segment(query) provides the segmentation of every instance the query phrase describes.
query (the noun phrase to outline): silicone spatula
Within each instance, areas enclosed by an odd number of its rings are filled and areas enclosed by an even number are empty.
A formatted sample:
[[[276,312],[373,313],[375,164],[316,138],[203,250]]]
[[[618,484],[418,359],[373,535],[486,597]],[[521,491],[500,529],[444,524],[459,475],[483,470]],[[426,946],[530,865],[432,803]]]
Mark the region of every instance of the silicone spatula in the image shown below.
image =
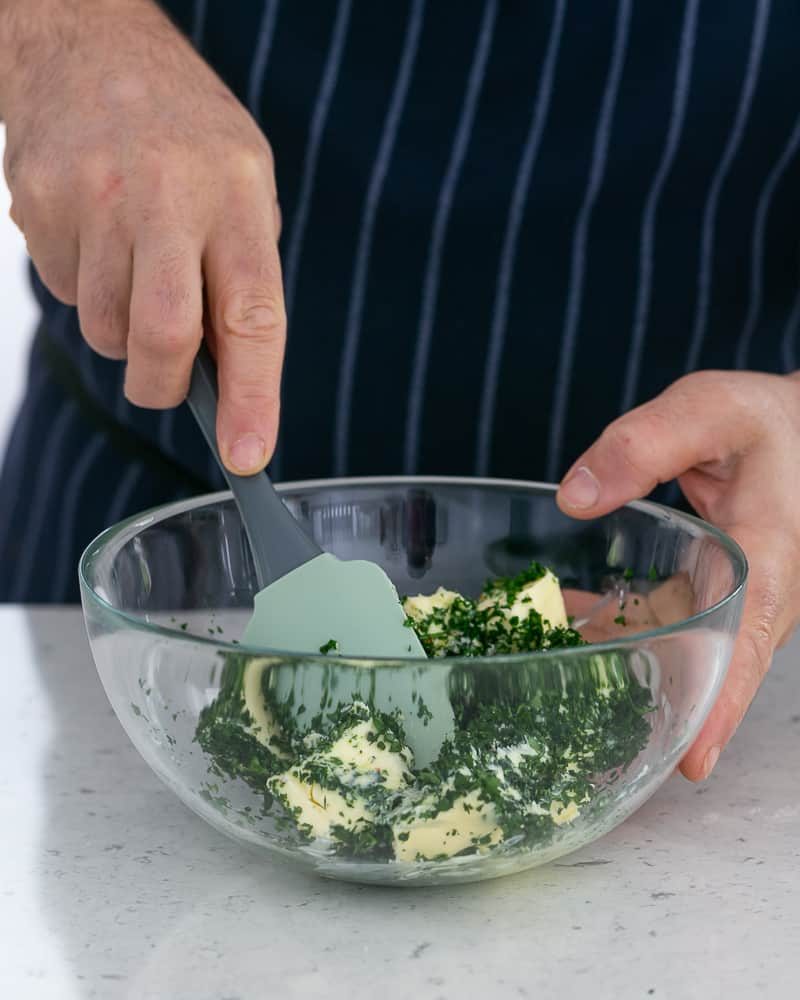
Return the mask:
[[[285,507],[265,472],[245,477],[232,474],[221,462],[216,439],[216,422],[218,395],[215,363],[204,343],[195,361],[187,401],[235,497],[250,544],[260,590],[255,599],[254,614],[243,635],[245,644],[292,652],[313,653],[329,650],[344,656],[387,658],[425,658],[426,654],[414,630],[405,626],[405,615],[393,584],[377,564],[363,560],[340,560],[319,547]]]

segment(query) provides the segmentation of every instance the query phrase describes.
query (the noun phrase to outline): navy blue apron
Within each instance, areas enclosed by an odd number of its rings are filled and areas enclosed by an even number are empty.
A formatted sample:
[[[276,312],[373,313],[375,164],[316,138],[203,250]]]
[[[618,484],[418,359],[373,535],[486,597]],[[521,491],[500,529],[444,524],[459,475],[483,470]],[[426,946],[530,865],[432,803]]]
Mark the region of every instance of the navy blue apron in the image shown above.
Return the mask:
[[[609,421],[690,370],[713,367],[789,371],[797,366],[800,205],[800,6],[793,0],[653,3],[613,0],[580,3],[467,0],[457,5],[421,0],[317,0],[313,2],[176,0],[163,5],[258,120],[273,144],[284,227],[281,242],[289,320],[281,437],[271,473],[280,480],[350,474],[432,473],[556,480]],[[32,349],[28,387],[0,477],[0,600],[47,602],[77,599],[75,564],[84,545],[105,526],[135,510],[223,485],[184,406],[169,414],[135,410],[122,397],[122,365],[96,357],[81,340],[76,312],[55,301],[33,275],[43,318]]]

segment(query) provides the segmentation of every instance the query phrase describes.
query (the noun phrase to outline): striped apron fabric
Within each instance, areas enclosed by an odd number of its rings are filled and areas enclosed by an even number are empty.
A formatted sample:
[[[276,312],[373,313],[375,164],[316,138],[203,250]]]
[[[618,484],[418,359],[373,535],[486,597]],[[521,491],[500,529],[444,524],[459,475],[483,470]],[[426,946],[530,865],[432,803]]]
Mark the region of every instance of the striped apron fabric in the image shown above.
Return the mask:
[[[800,5],[794,0],[680,0],[659,4],[630,0],[461,0],[312,0],[173,0],[163,5],[252,113],[273,143],[284,226],[281,243],[289,324],[281,436],[271,471],[276,479],[407,472],[557,479],[608,422],[690,370],[714,367],[787,371],[796,368],[800,319]],[[81,548],[104,526],[139,509],[223,485],[184,407],[169,413],[139,412],[122,398],[122,365],[95,356],[80,338],[77,313],[55,301],[32,275],[43,318],[31,351],[28,392],[16,422],[0,480],[0,601],[63,601],[77,598],[75,567]]]

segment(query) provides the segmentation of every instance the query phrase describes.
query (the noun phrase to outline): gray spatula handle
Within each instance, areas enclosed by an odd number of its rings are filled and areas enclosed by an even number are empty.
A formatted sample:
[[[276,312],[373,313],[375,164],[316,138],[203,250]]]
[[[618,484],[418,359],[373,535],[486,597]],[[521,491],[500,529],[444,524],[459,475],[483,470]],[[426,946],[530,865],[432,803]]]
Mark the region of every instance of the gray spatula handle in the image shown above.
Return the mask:
[[[218,395],[216,365],[204,342],[194,363],[187,402],[236,499],[251,547],[260,589],[319,555],[322,551],[291,515],[274,489],[266,472],[244,477],[233,474],[224,466],[217,447],[216,426]]]

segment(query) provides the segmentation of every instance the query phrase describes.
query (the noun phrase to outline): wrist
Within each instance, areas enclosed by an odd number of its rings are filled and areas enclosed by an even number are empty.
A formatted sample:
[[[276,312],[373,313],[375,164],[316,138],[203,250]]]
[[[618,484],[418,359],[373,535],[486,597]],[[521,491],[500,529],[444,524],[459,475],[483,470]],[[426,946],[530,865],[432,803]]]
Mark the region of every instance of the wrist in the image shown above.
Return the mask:
[[[166,20],[153,0],[23,0],[0,0],[0,121],[8,121],[15,107],[25,102],[26,95],[34,91],[36,80],[50,77],[55,85],[54,63],[57,57],[67,57],[78,49],[87,36],[97,31],[109,37],[120,38],[116,30],[124,31],[132,20],[139,21],[157,18],[162,23]],[[121,19],[127,22],[125,26],[115,30],[113,22]]]

